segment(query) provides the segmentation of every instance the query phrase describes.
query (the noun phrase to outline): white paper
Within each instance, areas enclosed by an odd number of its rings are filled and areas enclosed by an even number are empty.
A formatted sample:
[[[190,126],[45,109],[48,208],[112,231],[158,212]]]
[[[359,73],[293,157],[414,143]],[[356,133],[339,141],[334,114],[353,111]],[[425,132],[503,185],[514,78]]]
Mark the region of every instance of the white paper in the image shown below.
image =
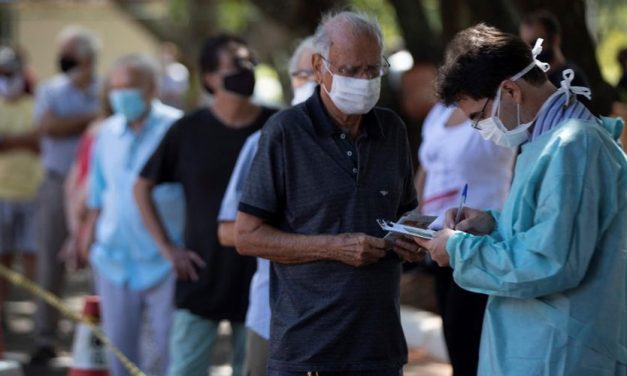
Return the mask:
[[[395,222],[381,219],[377,219],[377,222],[382,229],[391,232],[397,233],[414,237],[418,237],[426,239],[432,239],[434,235],[435,231],[432,230],[419,228],[407,225],[400,224]]]

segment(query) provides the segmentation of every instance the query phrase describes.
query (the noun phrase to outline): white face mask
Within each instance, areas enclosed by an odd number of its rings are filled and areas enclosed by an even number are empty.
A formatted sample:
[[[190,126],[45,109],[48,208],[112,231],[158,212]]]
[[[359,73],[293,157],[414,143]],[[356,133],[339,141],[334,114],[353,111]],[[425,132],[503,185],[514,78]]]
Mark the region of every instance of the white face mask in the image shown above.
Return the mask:
[[[499,116],[501,93],[501,87],[499,87],[493,102],[491,116],[478,122],[477,127],[480,133],[484,139],[489,140],[500,146],[507,147],[515,147],[528,140],[529,136],[528,128],[533,124],[535,117],[529,123],[520,123],[520,105],[517,103],[517,126],[510,130],[505,127]],[[539,37],[535,45],[532,50],[533,61],[522,70],[509,79],[515,81],[522,77],[533,68],[537,66],[545,72],[549,70],[549,64],[538,61],[536,56],[541,52],[543,39]]]
[[[0,97],[11,99],[19,96],[23,92],[24,88],[24,81],[21,75],[17,74],[11,77],[0,77]]]
[[[329,69],[325,60],[325,67],[333,77],[332,87],[329,92],[323,84],[321,86],[329,96],[337,108],[343,113],[347,115],[353,115],[364,114],[370,111],[375,105],[379,99],[380,91],[381,77],[370,79],[362,79],[342,76],[332,73]]]
[[[493,103],[491,116],[478,122],[477,127],[482,137],[487,140],[491,141],[500,146],[505,147],[515,147],[526,141],[529,137],[529,132],[526,130],[532,125],[533,120],[527,123],[521,124],[520,121],[520,105],[517,104],[518,125],[514,128],[510,130],[506,128],[501,120],[498,116],[500,108],[501,87],[499,88]]]
[[[295,105],[305,101],[314,93],[317,83],[312,81],[309,81],[304,84],[298,88],[294,89],[294,96],[292,100],[291,105]]]

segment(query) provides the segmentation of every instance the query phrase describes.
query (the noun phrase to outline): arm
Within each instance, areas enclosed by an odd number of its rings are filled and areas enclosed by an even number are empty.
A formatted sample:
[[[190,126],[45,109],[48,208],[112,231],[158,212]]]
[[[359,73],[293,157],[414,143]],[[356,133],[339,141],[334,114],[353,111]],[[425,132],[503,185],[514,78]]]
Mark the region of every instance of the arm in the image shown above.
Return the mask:
[[[235,165],[222,201],[218,219],[219,223],[218,228],[218,238],[221,245],[231,247],[235,246],[235,220],[237,216],[238,209],[238,205],[242,195],[243,186],[250,172],[252,161],[257,150],[257,146],[260,135],[259,130],[247,139],[241,150]]]
[[[151,196],[155,184],[152,180],[139,176],[136,181],[133,188],[133,193],[143,221],[149,232],[159,247],[162,251],[164,256],[169,258],[167,250],[173,246],[168,236],[164,226],[158,215],[154,202]]]
[[[4,136],[0,138],[0,152],[8,151],[18,149],[24,149],[32,151],[38,154],[39,150],[39,134],[35,131],[30,131],[25,133],[17,135],[10,135]]]
[[[552,175],[547,188],[539,191],[540,196],[532,212],[519,215],[517,228],[530,221],[526,228],[512,229],[513,235],[500,237],[496,234],[477,236],[448,229],[443,231],[445,240],[443,246],[448,253],[456,282],[465,289],[491,295],[521,298],[533,298],[569,289],[578,285],[584,277],[589,263],[595,251],[598,235],[604,231],[599,228],[599,187],[593,186],[601,180],[581,175],[577,176]],[[515,196],[524,202],[530,202],[531,194]]]
[[[363,234],[317,235],[304,235],[287,233],[279,230],[265,223],[261,218],[239,211],[235,225],[235,242],[238,252],[243,255],[262,257],[278,263],[289,264],[297,264],[317,261],[330,260],[339,261],[355,267],[363,266],[376,262],[386,254],[386,244],[384,240]]]
[[[235,221],[230,221],[228,222],[220,222],[218,226],[218,238],[221,245],[231,247],[235,246]]]
[[[94,241],[95,235],[95,227],[100,214],[100,209],[90,208],[87,212],[84,224],[85,232],[84,236],[79,238],[79,252],[82,258],[86,260],[88,259],[89,251]]]
[[[51,137],[65,137],[79,135],[84,132],[84,131],[91,122],[96,119],[97,115],[96,113],[88,113],[65,117],[57,116],[49,110],[45,110],[38,123],[41,134]]]
[[[173,245],[158,214],[151,194],[155,185],[154,181],[140,176],[137,180],[133,189],[134,197],[138,206],[142,219],[149,232],[155,241],[163,256],[171,262],[179,279],[196,281],[199,277],[195,267],[204,267],[205,263],[197,254],[189,250],[179,248]]]
[[[197,267],[204,267],[205,263],[198,254],[192,251],[176,247],[172,242],[158,213],[152,196],[152,192],[157,183],[174,182],[178,181],[174,175],[178,161],[177,152],[180,142],[178,138],[177,128],[174,124],[164,136],[160,144],[141,171],[133,187],[133,194],[143,222],[163,256],[172,263],[175,273],[180,280],[198,280]]]

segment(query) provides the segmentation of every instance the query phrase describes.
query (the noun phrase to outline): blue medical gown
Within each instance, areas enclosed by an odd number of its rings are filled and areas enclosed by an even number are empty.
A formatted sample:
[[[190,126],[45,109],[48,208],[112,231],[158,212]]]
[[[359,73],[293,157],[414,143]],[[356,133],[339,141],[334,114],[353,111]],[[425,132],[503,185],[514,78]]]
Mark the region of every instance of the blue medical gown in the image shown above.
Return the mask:
[[[627,158],[613,138],[618,138],[623,125],[622,120],[603,118],[602,125],[576,120],[570,120],[523,146],[518,159],[510,195],[501,213],[491,212],[497,223],[495,231],[486,237],[457,232],[449,238],[447,246],[455,281],[464,289],[489,295],[481,342],[479,375],[515,376],[558,375],[627,375],[627,313],[626,309],[627,269]]]

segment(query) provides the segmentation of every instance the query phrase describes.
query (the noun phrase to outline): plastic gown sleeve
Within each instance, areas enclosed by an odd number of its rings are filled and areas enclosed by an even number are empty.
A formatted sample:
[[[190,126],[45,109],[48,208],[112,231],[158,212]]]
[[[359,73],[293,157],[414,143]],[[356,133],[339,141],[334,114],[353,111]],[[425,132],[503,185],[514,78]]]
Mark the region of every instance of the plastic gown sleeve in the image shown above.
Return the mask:
[[[603,187],[613,182],[603,182],[603,169],[599,165],[589,166],[588,161],[598,160],[598,150],[575,150],[589,145],[586,141],[581,145],[561,145],[550,152],[555,155],[536,161],[545,168],[534,168],[523,184],[513,186],[509,199],[518,201],[507,203],[501,216],[496,216],[499,235],[475,236],[458,231],[449,238],[447,245],[451,265],[454,269],[454,279],[462,287],[471,291],[498,296],[522,298],[533,298],[565,290],[578,285],[583,278],[595,249],[595,245],[602,231],[600,219],[611,217],[611,213],[600,213],[600,200],[607,199],[601,195]]]

